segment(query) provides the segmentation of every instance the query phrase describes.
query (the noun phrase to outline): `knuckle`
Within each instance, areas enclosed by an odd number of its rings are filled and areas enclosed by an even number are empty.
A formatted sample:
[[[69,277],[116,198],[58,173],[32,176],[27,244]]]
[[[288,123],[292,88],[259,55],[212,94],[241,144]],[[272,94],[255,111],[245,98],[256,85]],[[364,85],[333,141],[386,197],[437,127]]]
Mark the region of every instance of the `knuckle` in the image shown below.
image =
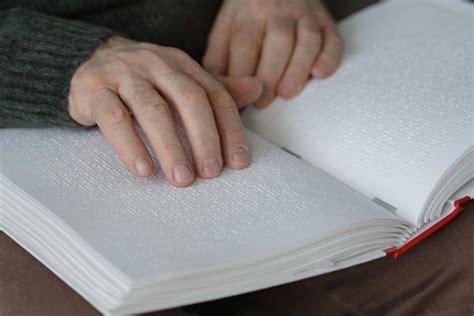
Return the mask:
[[[124,68],[128,68],[128,64],[127,60],[131,57],[128,51],[118,51],[111,54],[98,56],[90,61],[86,68],[91,73],[98,73],[114,71],[123,70]]]
[[[294,24],[294,19],[286,17],[277,17],[269,21],[269,26],[268,26],[270,31],[274,36],[279,37],[291,37],[293,36]]]
[[[130,69],[129,61],[130,57],[129,55],[123,55],[117,54],[117,56],[116,56],[110,60],[110,62],[102,67],[103,68],[114,73],[119,72]]]
[[[125,108],[116,106],[108,106],[106,107],[98,107],[94,115],[97,119],[97,121],[106,126],[112,128],[119,126],[127,122],[129,116],[128,112]]]
[[[160,58],[157,52],[149,47],[143,47],[136,52],[137,56],[138,57],[142,60],[150,61],[154,61]]]
[[[152,48],[149,44],[143,44],[146,46],[139,46],[139,44],[131,48],[124,49],[117,53],[111,61],[109,67],[106,69],[113,69],[115,73],[120,72],[126,72],[133,73],[137,71],[137,67],[141,69],[147,65],[159,64],[162,60],[160,56],[156,50]]]
[[[127,87],[128,91],[124,91],[125,95],[130,95],[131,97],[131,101],[132,105],[139,105],[151,103],[154,103],[156,98],[155,93],[152,86],[144,83],[138,82],[139,83],[134,83]]]
[[[114,143],[119,146],[117,147],[126,148],[130,148],[134,142],[134,139],[128,136],[123,135],[117,136],[119,135],[115,135],[114,138]],[[134,155],[126,150],[122,151],[122,154],[125,159],[126,160],[131,159],[126,157],[128,156],[132,156]]]
[[[141,64],[154,63],[160,60],[160,58],[156,51],[147,44],[138,44],[133,47],[123,49],[117,53],[112,64],[115,68],[120,69],[126,69],[135,68],[131,65],[137,65]]]
[[[84,110],[77,106],[69,100],[68,107],[68,111],[69,115],[73,120],[82,125],[87,126],[91,126],[96,124],[86,116],[83,114]]]
[[[181,149],[181,145],[179,143],[171,142],[167,142],[163,144],[163,150],[170,153],[176,153],[180,151]]]
[[[94,122],[89,119],[86,118],[88,117],[83,114],[84,110],[83,108],[78,106],[74,101],[73,103],[73,99],[70,95],[68,98],[68,104],[67,106],[68,112],[71,118],[78,123],[85,126],[90,126],[95,124],[95,122]]]
[[[181,62],[183,66],[183,68],[186,68],[188,74],[192,77],[199,77],[203,75],[204,71],[200,65],[194,60],[192,59],[188,59],[190,60],[185,60]]]
[[[233,99],[231,95],[223,87],[219,87],[210,93],[210,97],[212,101],[213,106],[220,109],[232,108],[236,106]]]
[[[187,87],[183,88],[182,93],[182,95],[188,104],[201,104],[205,102],[206,100],[206,94],[204,90],[200,86],[196,85],[190,85]]]
[[[165,118],[166,119],[172,119],[172,117],[171,113],[168,109],[166,104],[163,102],[157,102],[153,103],[143,104],[140,108],[140,115],[145,119],[151,121],[156,122],[156,120]]]
[[[177,58],[181,60],[191,60],[191,58],[187,53],[180,49],[173,47],[167,47],[166,50],[171,54]]]
[[[298,35],[303,41],[315,41],[319,42],[322,40],[322,36],[320,31],[318,30],[320,29],[309,27],[302,27]]]
[[[142,49],[153,50],[160,46],[158,46],[154,44],[147,42],[138,42],[134,44],[134,47]]]
[[[70,87],[72,93],[80,94],[83,89],[97,90],[98,87],[111,86],[117,86],[119,82],[119,76],[116,75],[126,73],[129,68],[128,64],[116,55],[113,59],[108,60],[106,64],[84,65],[79,68],[73,76]]]
[[[280,28],[275,28],[271,33],[272,36],[277,39],[286,39],[291,38],[293,37],[293,33],[292,31],[287,29],[288,28],[284,28],[278,27]]]
[[[249,27],[252,25],[258,25],[257,22],[249,20],[250,21],[242,21],[234,25],[232,31],[233,36],[232,37],[233,45],[235,45],[235,48],[238,49],[242,48],[244,50],[254,50],[258,44],[260,40],[259,35],[261,31],[257,26],[253,30]],[[252,30],[254,32],[249,32]]]
[[[231,30],[234,36],[235,35],[237,34],[244,35],[248,34],[248,26],[251,25],[255,25],[256,23],[257,22],[250,19],[239,17],[238,17],[233,24]]]
[[[240,39],[240,41],[235,45],[237,50],[244,54],[252,54],[257,52],[257,45],[250,40],[242,36]]]
[[[83,88],[101,86],[105,81],[105,77],[102,69],[85,65],[83,65],[75,72],[71,80],[70,89],[70,94],[79,94]]]
[[[252,42],[254,41],[242,39],[238,39],[233,41],[232,46],[232,51],[238,55],[249,56],[258,56],[259,52],[259,44]]]

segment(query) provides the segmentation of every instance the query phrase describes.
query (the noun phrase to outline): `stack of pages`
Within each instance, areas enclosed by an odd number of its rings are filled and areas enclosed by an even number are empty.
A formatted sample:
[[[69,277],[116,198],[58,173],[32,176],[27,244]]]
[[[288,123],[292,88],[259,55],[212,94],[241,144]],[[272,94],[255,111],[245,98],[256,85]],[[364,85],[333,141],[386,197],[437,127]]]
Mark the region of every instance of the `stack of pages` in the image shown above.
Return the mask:
[[[278,100],[267,110],[248,109],[243,113],[252,155],[251,167],[241,171],[225,170],[219,178],[207,181],[199,180],[191,187],[180,189],[169,186],[161,172],[147,178],[132,177],[122,165],[97,130],[44,129],[4,129],[0,132],[1,162],[0,173],[1,199],[0,228],[4,231],[103,313],[124,314],[163,309],[247,292],[330,272],[385,256],[390,249],[400,249],[460,210],[460,203],[474,196],[473,95],[473,6],[460,2],[398,1],[373,6],[338,24],[347,49],[342,64],[335,76],[323,81],[310,81],[301,95],[290,101]]]

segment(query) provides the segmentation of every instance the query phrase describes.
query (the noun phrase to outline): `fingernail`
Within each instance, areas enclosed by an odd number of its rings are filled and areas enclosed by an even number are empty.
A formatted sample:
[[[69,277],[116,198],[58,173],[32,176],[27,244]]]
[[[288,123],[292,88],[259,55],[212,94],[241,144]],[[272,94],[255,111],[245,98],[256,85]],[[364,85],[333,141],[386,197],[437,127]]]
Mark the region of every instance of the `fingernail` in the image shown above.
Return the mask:
[[[174,179],[176,182],[184,184],[188,183],[192,181],[194,177],[193,173],[189,165],[185,164],[181,164],[174,167]]]
[[[212,158],[204,161],[203,166],[203,173],[205,177],[212,178],[218,176],[222,168],[222,164],[220,162],[217,158]]]
[[[244,146],[238,146],[234,151],[232,155],[232,159],[234,163],[241,167],[244,167],[248,165],[250,160],[247,148]]]
[[[324,78],[328,76],[328,72],[326,68],[321,65],[320,65],[313,71],[313,75],[317,78],[323,79]]]
[[[289,98],[295,95],[298,89],[296,83],[293,81],[288,81],[284,83],[281,89],[281,93],[283,97],[288,98]]]
[[[269,90],[268,88],[264,87],[263,90],[262,94],[258,100],[255,103],[257,106],[264,107],[268,105],[273,101],[274,97],[274,93]]]
[[[149,172],[151,168],[151,163],[144,157],[139,157],[141,158],[136,159],[135,164],[136,171],[141,175],[147,175]]]

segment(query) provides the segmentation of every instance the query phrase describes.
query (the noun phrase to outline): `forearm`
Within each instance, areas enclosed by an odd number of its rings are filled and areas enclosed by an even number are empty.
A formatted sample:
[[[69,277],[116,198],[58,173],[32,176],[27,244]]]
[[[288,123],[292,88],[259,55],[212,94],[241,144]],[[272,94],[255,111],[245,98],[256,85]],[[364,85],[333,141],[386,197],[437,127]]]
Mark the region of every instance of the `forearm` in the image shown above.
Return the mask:
[[[83,23],[61,19],[22,9],[13,9],[0,12],[0,127],[70,126],[80,126],[69,117],[67,106],[70,81],[75,71],[82,62],[87,59],[102,41],[114,34],[108,29]]]

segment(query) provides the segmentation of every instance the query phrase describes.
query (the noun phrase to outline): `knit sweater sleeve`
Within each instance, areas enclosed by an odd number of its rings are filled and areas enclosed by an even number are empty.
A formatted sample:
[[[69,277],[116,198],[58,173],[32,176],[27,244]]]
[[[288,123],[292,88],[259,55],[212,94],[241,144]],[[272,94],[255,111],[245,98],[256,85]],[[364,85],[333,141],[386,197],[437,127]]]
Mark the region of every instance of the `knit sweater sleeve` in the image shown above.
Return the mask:
[[[89,57],[96,48],[107,38],[114,35],[113,31],[101,27],[79,22],[62,19],[23,9],[15,8],[0,12],[0,127],[25,127],[58,126],[80,126],[70,118],[67,108],[69,87],[72,76],[80,64]]]

